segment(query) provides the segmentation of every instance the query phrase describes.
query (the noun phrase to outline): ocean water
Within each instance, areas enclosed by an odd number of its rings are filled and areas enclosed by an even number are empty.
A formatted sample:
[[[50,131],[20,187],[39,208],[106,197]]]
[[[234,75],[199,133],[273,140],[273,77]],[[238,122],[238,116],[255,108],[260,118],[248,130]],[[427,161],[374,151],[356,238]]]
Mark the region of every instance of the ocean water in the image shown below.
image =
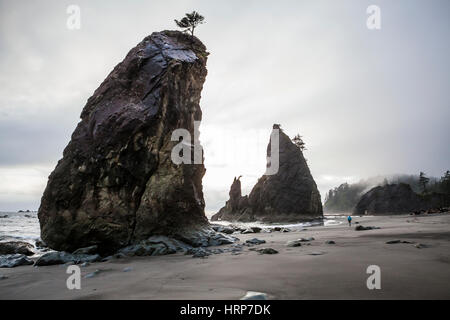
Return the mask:
[[[239,222],[217,221],[212,221],[211,224],[229,225],[233,225],[238,226],[243,228],[258,227],[262,228],[275,227],[275,226],[279,227],[292,229],[294,230],[317,226],[329,226],[340,225],[346,221],[346,216],[336,215],[325,215],[323,221],[300,222],[296,223],[277,223],[267,224],[259,222]]]
[[[36,240],[40,238],[40,228],[37,216],[37,212],[34,211],[30,212],[0,212],[0,241],[9,241],[20,240],[29,242],[34,244]],[[225,225],[232,224],[247,228],[255,226],[262,227],[271,227],[276,226],[293,229],[300,229],[308,227],[321,226],[332,226],[341,224],[346,222],[346,217],[338,215],[325,215],[323,221],[297,223],[281,224],[265,224],[256,222],[248,223],[232,223],[224,221],[213,222],[211,223]]]
[[[0,241],[9,241],[20,240],[28,242],[34,244],[36,240],[40,238],[40,229],[39,222],[37,216],[37,212],[0,212]]]

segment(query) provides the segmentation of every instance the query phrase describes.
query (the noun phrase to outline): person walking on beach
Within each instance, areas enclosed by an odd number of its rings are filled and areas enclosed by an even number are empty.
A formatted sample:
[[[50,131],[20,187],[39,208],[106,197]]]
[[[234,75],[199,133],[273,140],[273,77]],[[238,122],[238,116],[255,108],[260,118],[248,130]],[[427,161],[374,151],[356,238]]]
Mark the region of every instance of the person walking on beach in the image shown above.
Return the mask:
[[[350,227],[351,227],[351,223],[352,219],[350,215],[349,215],[347,219]]]

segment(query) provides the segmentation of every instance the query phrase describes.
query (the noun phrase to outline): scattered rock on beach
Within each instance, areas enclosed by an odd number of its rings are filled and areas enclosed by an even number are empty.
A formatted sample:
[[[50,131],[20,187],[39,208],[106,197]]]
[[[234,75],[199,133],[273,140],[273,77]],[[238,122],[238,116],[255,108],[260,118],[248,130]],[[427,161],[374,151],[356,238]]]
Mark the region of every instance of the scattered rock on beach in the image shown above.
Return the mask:
[[[380,229],[380,227],[370,226],[364,227],[366,226],[359,225],[355,227],[355,230],[358,231],[362,231],[371,230]]]
[[[8,279],[9,278],[5,275],[0,274],[0,280]]]
[[[213,225],[211,226],[214,231],[223,233],[228,234],[232,234],[237,230],[232,227],[229,226]]]
[[[246,243],[256,245],[262,244],[267,242],[266,241],[261,239],[254,238],[252,239],[246,240]]]
[[[337,243],[333,240],[329,240],[324,243],[326,244],[333,245]]]
[[[8,215],[1,215],[0,218],[8,218]]]
[[[93,254],[97,253],[98,249],[98,247],[97,245],[93,245],[93,246],[86,247],[84,248],[80,248],[74,251],[72,254],[76,255],[79,254]]]
[[[256,251],[260,254],[277,254],[278,252],[278,251],[272,248],[263,248],[255,250]]]
[[[268,300],[267,294],[265,293],[259,292],[249,291],[245,294],[246,295],[239,300]]]
[[[0,268],[10,268],[23,265],[29,265],[33,264],[33,261],[25,255],[23,254],[9,254],[5,255],[0,255]]]
[[[43,240],[39,239],[37,241],[36,239],[35,246],[38,248],[45,248],[49,247],[47,245]]]
[[[120,249],[118,253],[121,253],[127,256],[151,256],[164,255],[176,253],[176,250],[165,245],[161,243],[146,243],[142,242],[140,243],[131,245],[124,248]]]
[[[199,248],[193,248],[186,253],[191,254],[192,254],[192,257],[195,258],[205,258],[210,255],[212,254],[203,248],[201,247]]]
[[[193,247],[202,247],[215,246],[227,244],[231,244],[237,241],[238,239],[232,236],[226,235],[216,232],[212,229],[205,228],[201,230],[194,230],[181,233],[174,235],[174,238],[183,242]]]
[[[399,243],[408,244],[413,244],[414,242],[402,240],[389,240],[391,241],[387,241],[386,244],[401,244]]]
[[[34,250],[33,252],[34,247],[33,245],[27,242],[21,241],[11,241],[9,242],[0,242],[0,255],[15,254],[21,254],[29,256],[34,255]]]
[[[302,241],[300,239],[296,240],[288,241],[286,244],[286,246],[291,247],[298,247],[302,246]]]
[[[309,253],[309,255],[318,256],[319,255],[323,255],[324,253],[325,252],[316,251],[318,252],[313,252]]]
[[[425,248],[429,248],[432,246],[425,244],[419,243],[414,246],[419,249]]]
[[[86,277],[83,278],[92,278],[96,276],[101,273],[101,270],[100,269],[96,269],[95,271],[84,276]]]
[[[48,252],[40,257],[34,264],[36,266],[43,266],[52,265],[65,264],[71,262],[75,264],[80,264],[86,262],[90,263],[100,261],[101,257],[97,254],[92,255],[84,254],[72,254],[65,252]]]
[[[260,233],[262,229],[263,228],[257,227],[251,227],[250,229],[255,233]]]

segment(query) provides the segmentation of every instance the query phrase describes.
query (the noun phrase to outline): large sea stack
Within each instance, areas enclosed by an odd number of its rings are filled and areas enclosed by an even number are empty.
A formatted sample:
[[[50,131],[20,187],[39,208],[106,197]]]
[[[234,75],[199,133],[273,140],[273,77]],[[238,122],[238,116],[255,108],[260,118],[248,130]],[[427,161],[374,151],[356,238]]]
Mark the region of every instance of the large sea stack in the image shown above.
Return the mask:
[[[432,192],[423,195],[415,193],[412,189],[409,184],[401,183],[397,184],[388,184],[381,186],[374,187],[363,195],[355,207],[353,213],[356,215],[362,215],[366,214],[375,215],[402,214],[409,213],[415,211],[435,209],[450,206],[450,195]]]
[[[199,105],[202,88],[207,74],[206,63],[208,54],[204,45],[196,38],[177,31],[153,32],[128,53],[124,60],[116,66],[88,101],[81,114],[81,118],[63,155],[49,178],[38,213],[42,238],[52,249],[68,251],[96,244],[102,251],[111,251],[155,234],[168,235],[208,224],[204,211],[204,200],[202,190],[202,178],[205,172],[204,164],[174,164],[171,160],[171,150],[179,141],[170,141],[173,130],[181,128],[186,129],[194,136],[194,121],[200,121],[203,115]]]
[[[273,129],[279,131],[279,171],[275,174],[262,176],[258,181],[248,196],[241,196],[241,184],[239,178],[234,180],[229,194],[230,198],[219,212],[213,216],[211,220],[282,222],[308,220],[323,217],[323,212],[320,194],[302,152],[279,127],[279,125],[274,125]],[[267,148],[267,156],[271,157],[271,140]]]

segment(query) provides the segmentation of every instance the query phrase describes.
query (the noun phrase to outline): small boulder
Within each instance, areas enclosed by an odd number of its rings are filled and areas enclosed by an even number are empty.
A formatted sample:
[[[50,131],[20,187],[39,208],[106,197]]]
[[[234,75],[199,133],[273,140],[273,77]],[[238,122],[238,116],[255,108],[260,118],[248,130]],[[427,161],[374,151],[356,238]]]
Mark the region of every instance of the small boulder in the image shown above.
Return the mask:
[[[387,241],[386,244],[398,244],[402,243],[407,244],[413,244],[414,242],[402,240],[389,240],[391,241]]]
[[[245,296],[240,299],[241,300],[268,300],[267,294],[259,292],[249,291],[248,291]]]
[[[76,255],[79,254],[93,254],[97,253],[98,247],[97,245],[93,245],[88,247],[82,248],[80,248],[74,251],[72,254]]]
[[[355,230],[358,231],[362,231],[371,230],[380,229],[380,227],[368,226],[367,227],[360,225],[359,225],[355,227]]]
[[[191,254],[192,254],[192,257],[195,258],[205,258],[211,254],[210,252],[201,247],[199,248],[193,248],[186,253]]]
[[[247,240],[246,239],[246,243],[256,245],[262,244],[267,242],[264,240],[259,239],[255,238]]]
[[[35,246],[38,248],[45,248],[49,247],[47,245],[43,240],[39,239],[37,241],[36,239]]]
[[[335,241],[331,240],[329,240],[324,243],[327,244],[331,245],[336,244]]]
[[[278,251],[272,248],[262,248],[257,250],[256,251],[260,254],[277,254],[278,252]]]
[[[10,254],[6,255],[0,255],[0,268],[10,268],[23,265],[29,265],[33,264],[33,261],[25,255],[23,254]]]
[[[80,264],[86,262],[92,263],[93,262],[100,261],[101,257],[97,254],[93,255],[81,254],[76,255],[65,252],[58,252],[49,252],[41,256],[34,264],[36,266],[45,266],[50,265],[65,264],[71,262],[75,264]]]
[[[21,241],[11,241],[9,242],[0,242],[0,255],[17,254],[21,254],[29,256],[34,255],[34,250],[33,252],[34,247],[33,245],[27,242]]]
[[[299,238],[299,240],[295,240],[289,241],[286,243],[286,246],[291,247],[298,247],[302,246],[302,245],[301,241],[302,242]]]
[[[324,253],[325,252],[316,251],[318,252],[313,252],[309,253],[309,255],[318,256],[319,255],[323,255]]]

